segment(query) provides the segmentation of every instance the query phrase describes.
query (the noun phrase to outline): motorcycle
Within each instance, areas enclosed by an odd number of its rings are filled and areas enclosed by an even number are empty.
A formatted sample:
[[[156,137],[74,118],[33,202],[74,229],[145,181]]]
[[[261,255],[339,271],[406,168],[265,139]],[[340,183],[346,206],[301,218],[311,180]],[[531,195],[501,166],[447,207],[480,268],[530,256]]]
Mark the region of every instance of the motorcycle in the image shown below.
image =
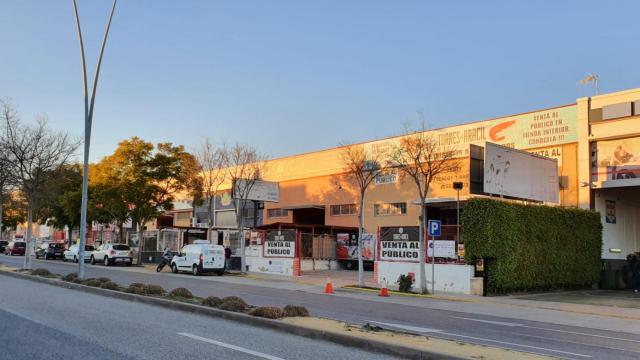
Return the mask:
[[[166,254],[162,256],[161,261],[158,265],[156,269],[156,272],[161,272],[165,266],[169,265],[170,264],[173,257],[173,255],[171,254]]]

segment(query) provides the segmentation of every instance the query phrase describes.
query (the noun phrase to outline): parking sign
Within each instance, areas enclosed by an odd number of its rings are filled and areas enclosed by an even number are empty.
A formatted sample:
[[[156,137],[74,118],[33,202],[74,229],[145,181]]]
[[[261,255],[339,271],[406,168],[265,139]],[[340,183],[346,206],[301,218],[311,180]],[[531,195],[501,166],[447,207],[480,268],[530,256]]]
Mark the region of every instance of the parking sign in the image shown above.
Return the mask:
[[[428,220],[428,235],[432,237],[440,237],[441,235],[441,221],[439,220]]]

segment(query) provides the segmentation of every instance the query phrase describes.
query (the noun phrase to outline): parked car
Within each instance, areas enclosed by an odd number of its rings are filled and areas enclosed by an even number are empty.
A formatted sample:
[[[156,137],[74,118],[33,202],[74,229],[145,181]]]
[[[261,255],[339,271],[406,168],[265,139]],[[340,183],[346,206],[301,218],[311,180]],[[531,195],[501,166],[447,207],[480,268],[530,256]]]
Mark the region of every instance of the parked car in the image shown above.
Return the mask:
[[[78,251],[80,247],[78,246],[80,245],[72,245],[69,249],[65,250],[63,254],[63,261],[73,261],[77,263],[79,258]],[[85,245],[85,250],[84,259],[85,261],[89,261],[93,252],[95,249],[93,245]]]
[[[5,249],[9,243],[9,241],[5,240],[0,240],[0,253],[4,253]]]
[[[103,262],[105,266],[109,266],[118,263],[123,263],[128,266],[132,265],[133,257],[133,252],[129,246],[124,244],[103,244],[94,250],[90,256],[90,260],[91,264],[95,264],[98,262]]]
[[[173,273],[177,273],[180,271],[190,272],[196,276],[202,273],[213,272],[220,276],[224,274],[225,268],[225,262],[224,247],[220,245],[213,245],[205,241],[196,241],[194,244],[190,244],[183,247],[178,255],[174,256],[171,261],[171,268]]]
[[[6,247],[4,252],[5,254],[10,256],[17,255],[25,255],[26,243],[23,241],[11,241]]]
[[[37,249],[36,247],[35,254],[37,260],[42,256],[45,260],[58,258],[62,258],[65,247],[64,243],[45,242],[41,244]]]

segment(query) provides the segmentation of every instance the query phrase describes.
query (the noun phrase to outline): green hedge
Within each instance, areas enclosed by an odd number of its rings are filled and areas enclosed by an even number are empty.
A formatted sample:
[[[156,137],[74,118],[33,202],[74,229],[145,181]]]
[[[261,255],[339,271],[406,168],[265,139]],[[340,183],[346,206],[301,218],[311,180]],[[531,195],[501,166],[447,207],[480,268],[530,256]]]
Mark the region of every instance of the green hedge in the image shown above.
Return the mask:
[[[602,226],[599,214],[593,211],[571,208],[528,205],[488,199],[472,199],[464,207],[461,217],[462,232],[465,245],[465,260],[471,265],[477,258],[489,258],[488,271],[487,292],[495,294],[519,291],[590,286],[599,280],[602,239]]]

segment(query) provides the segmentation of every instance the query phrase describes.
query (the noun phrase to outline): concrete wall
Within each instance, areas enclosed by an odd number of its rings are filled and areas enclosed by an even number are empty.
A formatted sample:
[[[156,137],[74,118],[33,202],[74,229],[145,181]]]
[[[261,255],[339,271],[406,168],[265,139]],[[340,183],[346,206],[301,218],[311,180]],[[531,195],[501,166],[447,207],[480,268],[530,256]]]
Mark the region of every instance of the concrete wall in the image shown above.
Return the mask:
[[[435,288],[436,292],[446,292],[468,294],[472,294],[471,281],[474,274],[474,270],[473,266],[465,265],[439,264],[435,264]],[[378,277],[378,281],[382,282],[385,278],[390,288],[397,288],[396,281],[401,274],[405,275],[412,271],[415,275],[419,274],[419,263],[413,263],[399,262],[377,261]],[[432,264],[425,264],[428,288],[431,289],[431,274]]]
[[[329,260],[307,259],[301,259],[301,271],[314,271],[331,270],[335,270],[339,269],[338,261],[334,260]]]
[[[628,254],[640,251],[640,203],[632,201],[622,196],[625,193],[620,193],[614,189],[606,189],[596,191],[595,200],[595,210],[600,213],[603,226],[603,235],[602,258],[624,260]],[[606,211],[605,204],[606,200],[615,201],[615,223],[608,223],[606,220]],[[610,249],[622,249],[620,253],[611,252]]]

